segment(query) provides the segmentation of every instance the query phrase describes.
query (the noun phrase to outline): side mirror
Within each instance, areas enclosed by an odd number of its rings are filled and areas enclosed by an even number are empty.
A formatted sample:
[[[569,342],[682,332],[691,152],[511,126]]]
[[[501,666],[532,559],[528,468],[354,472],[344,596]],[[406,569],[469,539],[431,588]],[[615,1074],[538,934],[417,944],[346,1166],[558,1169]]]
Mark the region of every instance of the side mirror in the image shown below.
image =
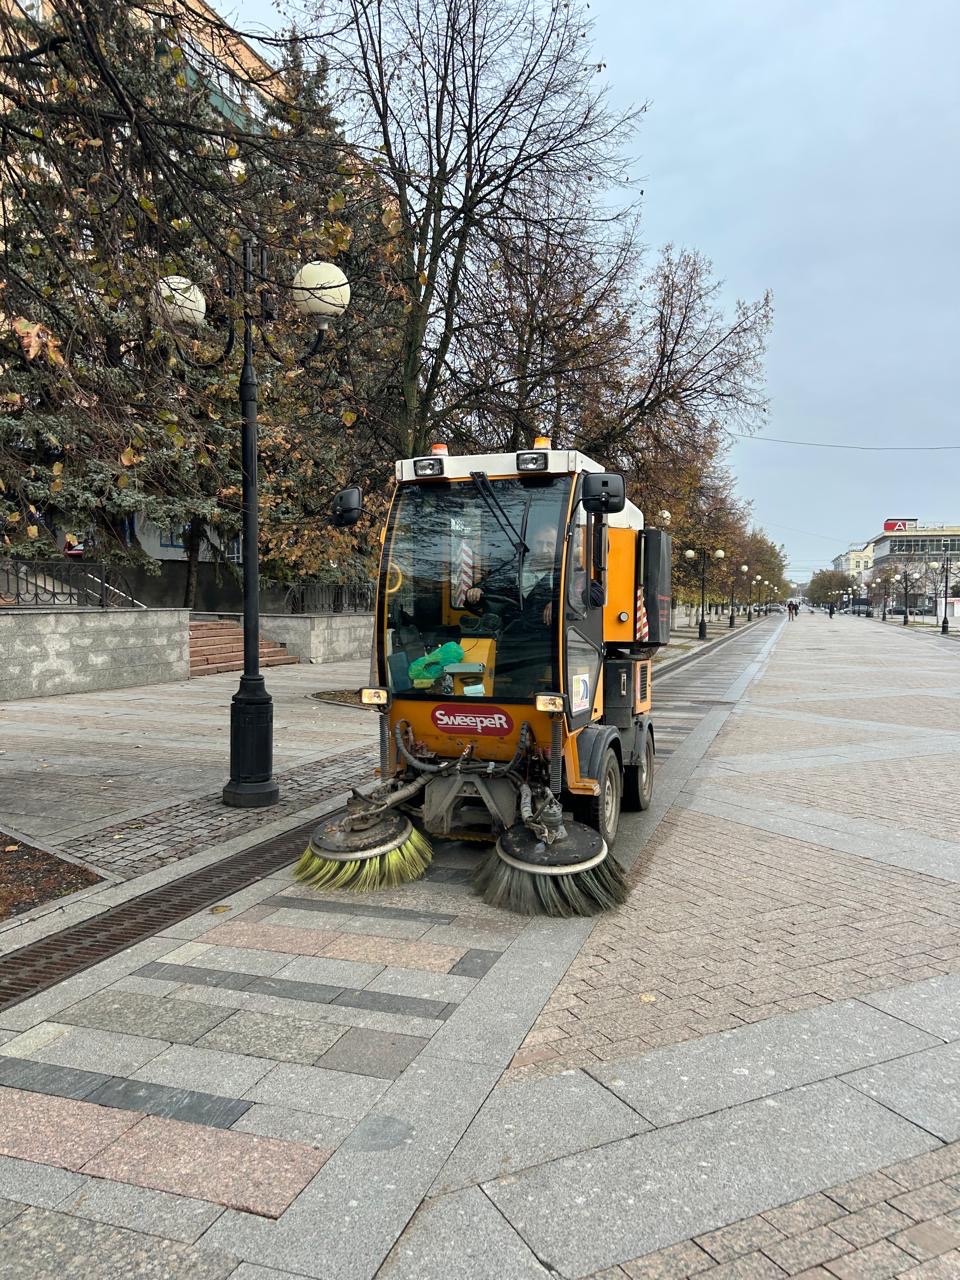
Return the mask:
[[[335,497],[332,508],[332,519],[334,526],[339,528],[351,526],[358,522],[363,512],[362,491],[356,486],[342,489]]]
[[[607,472],[597,473],[591,472],[584,475],[582,483],[581,496],[582,505],[587,512],[597,515],[618,513],[624,510],[626,502],[625,483],[622,475]]]

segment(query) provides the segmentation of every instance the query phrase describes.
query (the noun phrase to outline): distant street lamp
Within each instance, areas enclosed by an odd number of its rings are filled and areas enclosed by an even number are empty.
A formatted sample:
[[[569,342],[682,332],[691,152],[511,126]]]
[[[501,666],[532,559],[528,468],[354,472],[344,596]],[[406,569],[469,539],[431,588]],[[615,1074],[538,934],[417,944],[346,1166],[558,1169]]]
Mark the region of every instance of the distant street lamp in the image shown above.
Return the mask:
[[[242,318],[243,360],[239,383],[241,414],[243,639],[244,665],[238,689],[231,702],[230,777],[222,792],[223,803],[239,808],[265,807],[278,803],[279,788],[273,773],[273,705],[259,667],[259,570],[257,465],[258,378],[253,364],[254,330],[266,351],[273,352],[264,329],[276,316],[276,299],[267,285],[267,250],[247,231],[241,240]],[[319,327],[311,348],[299,359],[304,365],[318,353],[329,321],[343,314],[349,302],[350,286],[343,272],[331,262],[311,262],[301,267],[292,281],[292,300],[300,314],[313,317]],[[167,276],[159,281],[154,292],[157,309],[172,328],[197,328],[204,321],[206,306],[200,289],[184,276]],[[218,358],[203,364],[183,359],[194,367],[209,368],[224,362],[233,350],[237,330],[231,318],[224,347]],[[233,296],[232,280],[227,282],[227,295]]]
[[[672,516],[670,511],[664,509],[658,513],[658,517],[661,523],[664,527],[668,526],[671,522]]]
[[[949,542],[945,539],[942,544],[944,557],[944,612],[941,627],[941,634],[945,636],[949,635],[948,606],[948,597],[950,573],[950,567]]]
[[[906,573],[901,574],[899,573],[894,575],[894,583],[902,583],[904,594],[904,604],[903,625],[908,626],[908,594],[909,586]]]
[[[705,583],[708,560],[712,559],[718,562],[724,560],[725,552],[721,549],[715,549],[712,553],[704,547],[697,549],[686,549],[683,556],[689,564],[700,557],[700,585],[701,589],[700,616],[698,631],[698,638],[702,641],[707,640],[707,630],[705,616]]]
[[[731,590],[729,628],[735,628],[735,614],[736,602],[735,598],[736,586],[736,573],[731,568],[730,582]],[[739,568],[739,572],[745,576],[748,572],[749,567],[746,564],[742,564]]]

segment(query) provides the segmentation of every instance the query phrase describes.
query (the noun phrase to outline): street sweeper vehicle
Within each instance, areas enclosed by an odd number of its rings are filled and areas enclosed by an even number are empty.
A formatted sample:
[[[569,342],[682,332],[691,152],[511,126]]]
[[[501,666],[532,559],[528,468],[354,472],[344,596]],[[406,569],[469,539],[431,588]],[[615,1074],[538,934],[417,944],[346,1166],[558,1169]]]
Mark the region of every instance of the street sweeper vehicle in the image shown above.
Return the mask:
[[[382,537],[371,682],[361,699],[380,713],[380,784],[322,822],[298,866],[299,877],[318,888],[369,890],[417,878],[428,869],[434,839],[481,841],[475,887],[487,902],[526,914],[586,915],[614,907],[625,899],[624,873],[612,853],[622,809],[645,809],[652,799],[655,736],[651,717],[653,652],[669,640],[671,542],[666,532],[645,528],[642,513],[625,499],[625,481],[575,450],[555,449],[540,439],[533,450],[475,456],[449,456],[446,447],[396,463],[396,488]],[[337,495],[334,523],[352,525],[362,512],[358,488]]]

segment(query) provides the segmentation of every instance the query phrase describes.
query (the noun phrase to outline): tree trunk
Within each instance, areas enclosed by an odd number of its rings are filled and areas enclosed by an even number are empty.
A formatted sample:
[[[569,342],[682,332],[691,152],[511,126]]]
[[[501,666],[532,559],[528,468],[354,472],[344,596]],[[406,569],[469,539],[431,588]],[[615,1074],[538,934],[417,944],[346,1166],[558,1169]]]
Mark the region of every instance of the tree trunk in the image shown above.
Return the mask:
[[[193,517],[187,527],[186,533],[185,548],[187,555],[187,569],[184,594],[183,607],[191,610],[195,607],[198,572],[199,557],[205,526],[203,519],[199,517]]]

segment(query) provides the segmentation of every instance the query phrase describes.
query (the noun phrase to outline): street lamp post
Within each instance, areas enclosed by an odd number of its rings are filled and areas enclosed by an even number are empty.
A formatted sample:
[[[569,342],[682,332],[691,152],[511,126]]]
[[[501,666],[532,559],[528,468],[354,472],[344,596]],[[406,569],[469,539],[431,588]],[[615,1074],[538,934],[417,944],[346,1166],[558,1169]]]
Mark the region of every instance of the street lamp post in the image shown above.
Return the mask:
[[[731,568],[730,585],[731,583],[730,613],[729,626],[731,629],[735,627],[735,614],[736,602],[735,598],[736,584],[736,573]],[[744,564],[739,569],[740,573],[744,575],[748,573],[748,566]]]
[[[894,583],[903,583],[904,599],[904,606],[903,625],[908,626],[908,597],[909,585],[907,575],[905,571],[903,574],[899,574],[894,575]]]
[[[241,415],[243,653],[245,665],[231,703],[230,726],[230,776],[222,792],[223,803],[236,808],[270,807],[279,800],[279,786],[273,774],[273,705],[259,667],[259,552],[257,462],[258,379],[253,361],[255,324],[267,351],[273,351],[264,331],[266,323],[275,318],[275,298],[266,285],[268,251],[248,232],[243,236],[241,266],[243,359],[239,383]],[[342,314],[349,302],[350,286],[341,269],[328,262],[311,262],[300,268],[293,280],[292,298],[299,313],[315,318],[319,329],[311,348],[300,359],[305,364],[317,354],[330,320]],[[206,308],[200,289],[185,277],[173,276],[159,280],[156,292],[158,308],[173,327],[198,327],[204,318]],[[235,324],[231,319],[225,347],[219,357],[200,368],[222,363],[229,357],[235,343]],[[256,284],[260,284],[258,315],[253,314]]]
[[[705,615],[706,600],[705,585],[707,565],[709,558],[718,561],[724,560],[725,552],[718,548],[711,553],[704,546],[696,550],[687,548],[684,553],[684,557],[690,564],[700,556],[700,617],[698,629],[698,638],[702,641],[707,640],[707,629]]]
[[[949,635],[948,606],[948,597],[950,573],[950,565],[949,544],[946,540],[943,542],[944,568],[944,610],[941,628],[941,634],[945,636]]]

